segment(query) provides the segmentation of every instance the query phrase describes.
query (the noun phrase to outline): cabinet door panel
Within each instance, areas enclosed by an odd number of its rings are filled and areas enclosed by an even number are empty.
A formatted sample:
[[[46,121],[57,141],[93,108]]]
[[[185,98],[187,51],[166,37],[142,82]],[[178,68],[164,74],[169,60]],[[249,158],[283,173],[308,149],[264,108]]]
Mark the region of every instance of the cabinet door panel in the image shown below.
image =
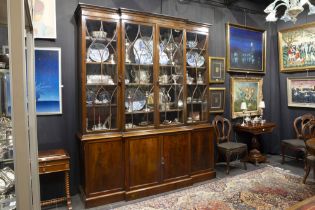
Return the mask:
[[[87,194],[109,190],[115,190],[123,188],[124,181],[123,177],[124,177],[123,165],[124,160],[123,153],[123,144],[121,139],[109,141],[100,141],[88,143],[86,144],[85,153],[86,160],[85,167]]]
[[[170,179],[187,175],[189,174],[190,164],[190,150],[189,152],[190,144],[189,146],[190,141],[190,137],[189,133],[179,133],[175,134],[165,135],[163,139],[163,160],[164,164],[163,177],[164,180]]]
[[[158,183],[160,179],[160,144],[159,137],[151,137],[132,139],[128,139],[129,145],[129,187],[133,187],[150,184]]]
[[[191,144],[191,150],[192,148],[191,157],[191,161],[192,163],[191,168],[192,172],[195,172],[209,169],[213,168],[214,163],[213,162],[213,151],[213,129],[201,129],[197,130],[193,130],[191,138],[192,139]]]

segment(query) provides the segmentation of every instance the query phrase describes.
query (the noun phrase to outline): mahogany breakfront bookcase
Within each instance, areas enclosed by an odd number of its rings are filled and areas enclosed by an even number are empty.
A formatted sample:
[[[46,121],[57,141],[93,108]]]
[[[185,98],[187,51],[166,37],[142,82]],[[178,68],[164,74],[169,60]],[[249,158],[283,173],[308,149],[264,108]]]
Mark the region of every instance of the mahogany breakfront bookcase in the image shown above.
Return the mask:
[[[113,9],[83,4],[79,4],[76,13],[79,37],[80,113],[80,125],[81,129],[78,135],[80,141],[81,173],[81,191],[86,207],[90,207],[126,199],[133,199],[190,185],[194,183],[215,177],[214,164],[213,137],[213,128],[208,121],[208,41],[209,25],[189,21],[185,19],[124,9]]]

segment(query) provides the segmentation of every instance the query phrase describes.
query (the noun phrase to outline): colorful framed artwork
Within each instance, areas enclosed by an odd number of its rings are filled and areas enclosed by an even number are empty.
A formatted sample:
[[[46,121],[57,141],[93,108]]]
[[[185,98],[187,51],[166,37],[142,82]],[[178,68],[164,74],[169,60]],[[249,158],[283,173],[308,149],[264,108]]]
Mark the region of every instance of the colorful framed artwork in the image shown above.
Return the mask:
[[[288,106],[293,107],[302,107],[315,108],[315,77],[306,77],[302,78],[287,78],[287,90]]]
[[[262,78],[249,78],[231,77],[231,104],[232,118],[242,117],[243,115],[243,110],[241,110],[241,104],[242,102],[246,102],[247,108],[246,112],[248,115],[248,113],[252,115],[259,115],[259,105],[260,101],[262,101],[263,96],[262,92],[263,80]]]
[[[220,87],[216,88],[209,88],[209,104],[210,104],[209,108],[209,112],[212,113],[220,113],[224,112],[225,102],[225,94],[226,88],[222,87],[223,88]]]
[[[56,22],[56,1],[54,0],[33,0],[34,10],[33,20],[34,32],[34,38],[51,39],[56,39],[57,37]]]
[[[291,28],[279,31],[278,34],[279,56],[279,63],[281,72],[292,72],[310,70],[315,70],[315,23],[309,23],[311,24],[306,24]]]
[[[36,111],[38,115],[45,115],[62,114],[62,90],[61,75],[61,48],[35,48],[35,67],[36,99]]]
[[[209,83],[224,83],[225,79],[225,58],[223,57],[209,57],[209,70],[210,68],[209,75]]]
[[[263,74],[265,73],[266,57],[266,31],[264,30],[254,28],[245,26],[228,23],[226,28],[227,46],[227,70],[230,72],[241,72],[248,73]]]

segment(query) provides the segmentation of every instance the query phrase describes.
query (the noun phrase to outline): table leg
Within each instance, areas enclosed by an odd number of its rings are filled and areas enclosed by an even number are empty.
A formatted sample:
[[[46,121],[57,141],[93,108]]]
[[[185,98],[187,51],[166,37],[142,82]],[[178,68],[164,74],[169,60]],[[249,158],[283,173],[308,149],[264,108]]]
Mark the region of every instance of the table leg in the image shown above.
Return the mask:
[[[259,152],[260,146],[260,144],[258,140],[258,136],[254,135],[253,136],[251,140],[251,149],[249,155],[249,161],[255,164],[256,166],[259,163],[266,162],[267,160],[265,156],[261,154],[260,150]]]
[[[72,210],[71,200],[69,183],[69,171],[65,171],[65,186],[66,194],[67,204],[68,210]]]

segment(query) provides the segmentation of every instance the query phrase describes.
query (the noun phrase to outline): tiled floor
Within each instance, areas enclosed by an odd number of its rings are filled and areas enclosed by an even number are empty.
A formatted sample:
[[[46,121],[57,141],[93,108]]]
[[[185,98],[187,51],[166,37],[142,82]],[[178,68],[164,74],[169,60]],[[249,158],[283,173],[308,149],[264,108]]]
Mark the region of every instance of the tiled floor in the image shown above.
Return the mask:
[[[271,165],[273,166],[282,168],[286,170],[290,170],[294,174],[302,176],[305,174],[303,168],[304,164],[302,160],[296,161],[298,160],[286,158],[286,163],[282,165],[281,162],[281,156],[275,155],[267,155],[269,163],[260,164],[256,166],[253,164],[247,163],[247,170],[244,170],[243,164],[238,161],[233,162],[231,168],[229,176],[233,176],[237,175],[264,167],[267,165]],[[106,210],[136,202],[146,200],[160,195],[156,195],[135,200],[126,202],[124,201],[93,208],[90,208],[90,210]],[[216,170],[217,174],[216,179],[210,180],[206,182],[212,182],[226,177],[227,176],[225,172],[226,166],[224,163],[216,164]],[[84,209],[84,206],[79,195],[78,194],[72,197],[72,204],[74,210],[80,210]],[[48,207],[44,209],[61,210],[66,210],[66,208],[63,204],[59,206]],[[309,176],[309,179],[313,179],[313,175],[312,172]],[[170,193],[175,191],[171,191],[164,194]],[[201,182],[197,184],[202,184]],[[183,189],[179,189],[178,191]]]

